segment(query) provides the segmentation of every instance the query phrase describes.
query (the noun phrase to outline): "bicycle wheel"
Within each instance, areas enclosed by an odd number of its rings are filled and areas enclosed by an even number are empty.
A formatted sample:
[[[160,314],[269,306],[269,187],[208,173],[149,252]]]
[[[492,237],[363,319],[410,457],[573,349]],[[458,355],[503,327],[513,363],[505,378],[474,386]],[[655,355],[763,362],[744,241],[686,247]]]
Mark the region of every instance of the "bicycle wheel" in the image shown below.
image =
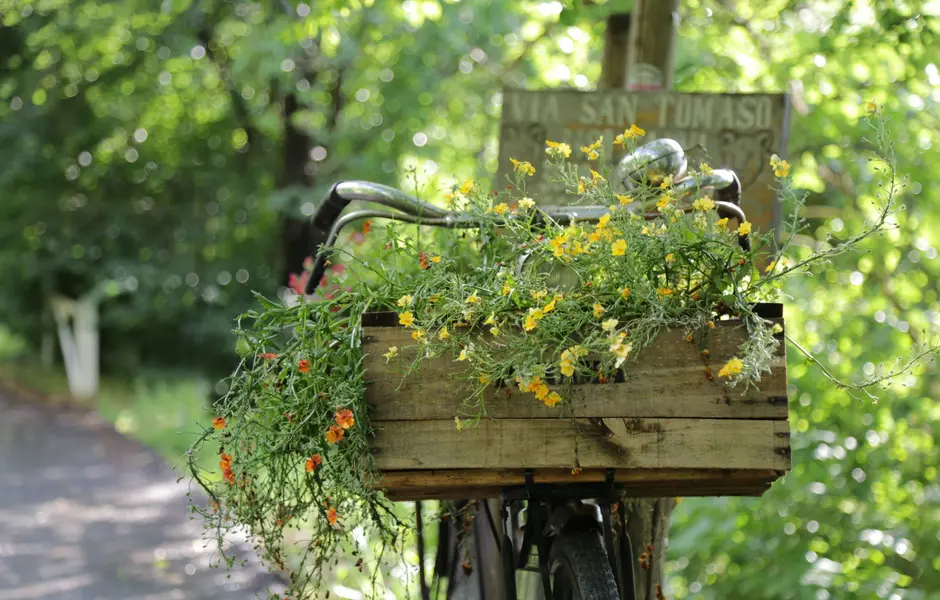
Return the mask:
[[[619,600],[617,587],[599,532],[592,530],[559,534],[553,542],[549,556],[549,571],[551,578],[553,600]]]

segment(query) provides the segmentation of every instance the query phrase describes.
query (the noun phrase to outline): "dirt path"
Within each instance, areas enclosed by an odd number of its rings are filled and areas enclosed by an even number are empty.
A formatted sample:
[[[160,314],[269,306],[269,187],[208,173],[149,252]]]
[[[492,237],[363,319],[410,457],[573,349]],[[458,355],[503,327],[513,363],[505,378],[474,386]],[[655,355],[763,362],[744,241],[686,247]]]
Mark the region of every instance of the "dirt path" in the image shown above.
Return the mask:
[[[189,516],[186,482],[177,483],[177,475],[151,452],[123,436],[92,414],[15,401],[0,389],[0,600],[174,600],[232,599],[265,597],[264,589],[280,590],[280,582],[255,563],[231,571],[211,567],[213,553],[202,540],[200,523]]]

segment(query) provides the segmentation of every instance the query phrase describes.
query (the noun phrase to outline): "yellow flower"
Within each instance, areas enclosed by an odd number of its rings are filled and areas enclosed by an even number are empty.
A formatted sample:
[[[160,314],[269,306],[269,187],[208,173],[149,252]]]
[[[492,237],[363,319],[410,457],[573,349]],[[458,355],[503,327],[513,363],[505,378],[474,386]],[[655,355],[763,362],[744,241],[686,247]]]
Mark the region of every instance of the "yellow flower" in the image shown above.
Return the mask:
[[[490,332],[494,337],[499,335],[500,331],[499,327],[498,326],[494,326],[490,328]]]
[[[440,294],[434,294],[427,299],[431,303],[435,303],[439,301],[440,299]]]
[[[627,195],[623,195],[617,194],[616,197],[622,207],[633,202],[634,200],[633,198]]]
[[[663,287],[665,288],[659,288],[656,292],[661,296],[666,296],[671,295],[675,292],[672,289]]]
[[[459,192],[465,195],[472,191],[474,188],[474,184],[471,180],[467,180],[461,184],[459,188]]]
[[[593,143],[588,146],[582,146],[581,151],[587,156],[589,160],[596,160],[599,156],[597,149],[599,149],[603,141],[603,137],[601,137]]]
[[[534,200],[528,197],[525,197],[518,201],[518,206],[523,209],[527,210],[533,208],[536,204]]]
[[[513,158],[510,158],[510,162],[514,165],[514,170],[523,174],[524,175],[532,175],[535,173],[535,169],[533,165],[527,161],[519,161]]]
[[[673,176],[668,174],[663,180],[660,185],[660,189],[666,190],[673,186]]]
[[[509,211],[509,206],[505,203],[499,203],[491,208],[488,212],[492,212],[500,215],[504,214]]]
[[[751,233],[751,222],[745,221],[739,225],[738,230],[738,234],[742,236]]]
[[[474,291],[470,296],[467,297],[465,301],[468,304],[472,304],[477,303],[481,300],[480,299]]]
[[[874,100],[871,100],[865,104],[866,113],[871,114],[877,111],[878,107]]]
[[[712,172],[712,168],[707,162],[703,162],[699,165],[698,169],[701,173],[706,174],[708,174]]]
[[[537,399],[539,400],[543,400],[550,394],[550,389],[544,383],[540,383],[532,390],[530,385],[530,391],[534,392]]]
[[[536,308],[530,310],[525,319],[523,325],[524,331],[531,331],[536,327],[538,322],[545,315],[541,309]]]
[[[553,407],[558,404],[562,400],[559,394],[555,392],[551,392],[545,397],[543,401],[545,405],[549,407]]]
[[[707,326],[711,329],[715,329],[716,327],[715,322],[710,320],[710,321],[707,322]]]
[[[543,313],[547,314],[548,313],[553,311],[556,307],[556,301],[557,300],[553,299],[551,301],[546,304],[543,308]]]
[[[416,330],[412,332],[411,337],[415,340],[421,340],[425,335],[425,331],[423,330]]]
[[[586,181],[583,177],[579,179],[578,186],[578,193],[581,194],[585,193],[587,189]]]
[[[612,331],[616,328],[618,323],[617,319],[607,319],[602,324],[602,330],[607,331]]]
[[[675,257],[673,253],[670,253],[666,255],[665,259],[667,263],[670,263],[675,261]]]
[[[434,263],[438,263],[442,260],[440,256],[432,256],[430,260]]]
[[[627,248],[627,242],[623,239],[618,239],[612,244],[611,249],[613,256],[623,256]]]
[[[489,378],[487,375],[483,374],[478,377],[478,381],[482,384],[485,385],[489,383]]]
[[[603,175],[594,170],[591,170],[592,179],[592,183],[596,185],[600,182],[605,181],[605,179]]]
[[[698,199],[693,202],[693,209],[704,212],[712,209],[715,207],[715,203],[711,198],[703,197]]]
[[[439,331],[438,337],[440,340],[444,340],[449,339],[450,335],[446,326]]]
[[[611,217],[608,212],[600,217],[599,221],[595,227],[597,229],[603,229],[609,224]]]
[[[772,272],[776,266],[777,262],[776,259],[775,261],[771,261],[765,268],[765,272],[768,273]]]
[[[674,198],[671,193],[668,192],[661,195],[660,199],[657,203],[657,208],[662,212],[667,208],[669,204]]]
[[[782,177],[786,177],[789,175],[790,167],[789,163],[785,159],[780,159],[778,155],[773,154],[770,159],[770,165],[774,171],[774,175],[779,178]]]
[[[413,313],[409,311],[410,312],[404,312],[399,315],[399,323],[404,326],[408,327],[413,325],[414,321],[414,317]]]
[[[464,347],[461,351],[457,359],[459,361],[465,361],[470,359],[468,352],[468,348]]]
[[[627,358],[632,348],[632,344],[619,341],[613,342],[608,350],[617,357],[616,367],[619,367]]]
[[[534,291],[529,294],[536,300],[540,300],[546,296],[548,292],[546,288],[542,290]]]
[[[716,223],[716,226],[720,228],[725,226],[728,222],[728,218],[721,218],[723,219],[719,219]]]
[[[400,307],[404,307],[411,304],[414,298],[410,295],[405,295],[397,300],[397,305]]]
[[[736,357],[729,360],[719,372],[719,377],[730,377],[733,375],[739,374],[743,368],[743,362],[738,358]]]
[[[569,144],[550,141],[546,141],[546,153],[553,158],[560,157],[566,158],[570,157],[572,151]]]
[[[606,311],[601,304],[595,303],[592,308],[593,308],[593,316],[596,318],[600,318]]]
[[[625,130],[624,133],[620,134],[615,138],[614,143],[618,145],[625,146],[626,141],[637,137],[645,135],[645,131],[634,124],[632,124],[629,129]]]
[[[621,288],[620,293],[621,297],[625,299],[629,297],[631,292],[630,288]]]
[[[489,325],[495,325],[497,324],[495,318],[495,312],[491,312],[490,314],[484,322],[484,324]]]
[[[503,287],[501,291],[501,295],[505,296],[510,294],[512,292],[512,288],[509,282],[505,282]]]
[[[398,355],[398,349],[397,345],[389,347],[387,352],[381,355],[387,359],[387,362],[394,358]]]
[[[553,255],[556,257],[561,257],[564,253],[564,245],[567,240],[567,235],[563,233],[550,240],[550,245],[553,250]]]
[[[571,358],[564,358],[564,354],[559,364],[561,373],[566,376],[569,377],[573,376],[574,372],[574,365]]]

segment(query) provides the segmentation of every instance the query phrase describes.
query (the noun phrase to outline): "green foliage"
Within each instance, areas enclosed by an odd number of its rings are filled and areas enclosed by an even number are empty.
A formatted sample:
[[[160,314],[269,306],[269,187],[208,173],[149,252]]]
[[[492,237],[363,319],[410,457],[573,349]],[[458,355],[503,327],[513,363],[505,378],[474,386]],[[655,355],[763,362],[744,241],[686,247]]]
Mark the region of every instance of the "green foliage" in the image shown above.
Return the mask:
[[[922,3],[894,4],[753,2],[729,8],[693,1],[685,4],[679,56],[682,89],[701,91],[765,91],[791,89],[793,111],[790,150],[795,185],[810,192],[802,212],[810,227],[792,240],[794,251],[831,246],[873,216],[871,204],[880,182],[868,159],[874,135],[857,124],[867,102],[874,99],[890,120],[898,169],[910,178],[889,232],[861,244],[859,252],[832,258],[815,277],[793,279],[786,285],[788,332],[841,378],[859,372],[870,378],[895,356],[911,352],[935,332],[938,291],[936,167],[938,86],[936,41],[940,26],[935,12]],[[899,379],[873,404],[830,386],[818,370],[790,354],[793,470],[760,499],[684,500],[674,514],[667,571],[672,574],[671,598],[757,597],[771,599],[868,598],[940,599],[940,552],[937,465],[940,460],[936,368],[933,364]]]

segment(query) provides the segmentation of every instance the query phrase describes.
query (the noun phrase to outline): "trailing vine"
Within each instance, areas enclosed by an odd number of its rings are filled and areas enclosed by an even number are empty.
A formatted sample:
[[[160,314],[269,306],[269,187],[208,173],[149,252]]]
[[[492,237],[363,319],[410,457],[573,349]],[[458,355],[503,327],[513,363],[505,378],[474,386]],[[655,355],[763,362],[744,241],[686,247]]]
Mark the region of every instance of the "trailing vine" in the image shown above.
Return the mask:
[[[854,236],[792,262],[772,260],[773,232],[752,231],[750,223],[731,223],[716,212],[714,200],[702,195],[681,198],[670,179],[647,182],[627,192],[611,185],[609,173],[599,166],[583,174],[569,160],[577,150],[595,165],[603,165],[600,142],[578,149],[550,140],[546,147],[552,174],[576,203],[611,207],[598,223],[558,224],[545,214],[526,184],[536,167],[514,159],[515,179],[505,191],[486,193],[468,181],[445,196],[450,208],[472,214],[479,226],[471,231],[408,235],[408,226],[385,226],[382,261],[365,261],[341,250],[349,265],[336,292],[284,303],[259,297],[260,306],[237,322],[243,358],[219,404],[219,415],[190,452],[190,471],[209,496],[208,505],[196,507],[221,545],[231,528],[246,528],[266,562],[290,577],[290,597],[307,597],[344,549],[355,558],[362,545],[350,540],[356,528],[383,552],[398,553],[407,527],[383,494],[370,451],[371,426],[365,397],[361,321],[367,312],[394,311],[401,326],[410,330],[413,345],[380,349],[386,358],[408,357],[405,378],[425,376],[420,367],[430,358],[449,357],[466,367],[460,375],[469,390],[454,426],[462,430],[487,417],[484,390],[498,382],[518,387],[525,400],[563,408],[572,380],[609,380],[632,368],[634,358],[666,329],[682,329],[692,342],[722,319],[738,318],[749,334],[736,356],[708,376],[737,389],[760,385],[781,342],[773,323],[756,314],[755,303],[781,301],[783,281],[887,228],[900,189],[880,113],[874,111],[876,157],[887,167],[886,189],[875,219]],[[788,162],[772,158],[780,196],[793,207],[784,240],[798,228],[802,200],[791,188]],[[201,471],[195,457],[202,452],[217,453],[221,476]],[[868,382],[843,383],[824,370],[840,387],[860,392],[893,376],[890,372]],[[631,150],[644,135],[635,125],[616,140]],[[896,368],[904,373],[936,345]],[[711,168],[703,162],[689,174],[698,179]],[[744,234],[751,238],[751,250],[744,250],[739,241]]]

